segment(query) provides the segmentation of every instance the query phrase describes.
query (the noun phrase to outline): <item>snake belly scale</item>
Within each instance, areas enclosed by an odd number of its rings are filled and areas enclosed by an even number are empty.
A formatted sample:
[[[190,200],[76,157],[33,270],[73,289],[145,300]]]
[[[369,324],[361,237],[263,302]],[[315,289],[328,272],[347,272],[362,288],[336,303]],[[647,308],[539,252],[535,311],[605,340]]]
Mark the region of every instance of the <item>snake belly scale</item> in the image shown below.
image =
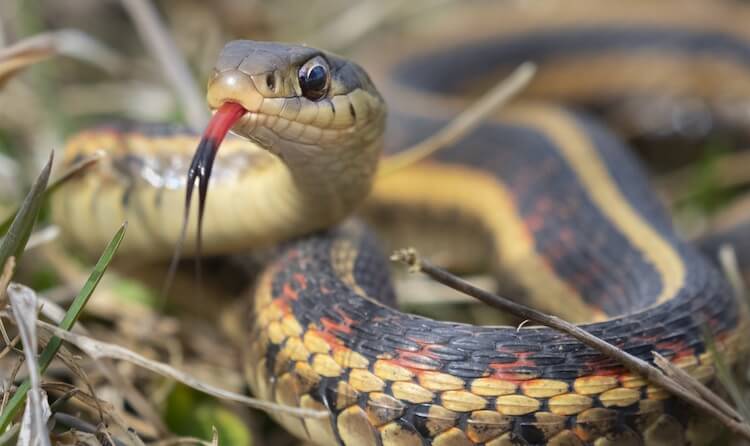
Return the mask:
[[[556,445],[705,444],[713,433],[710,420],[699,419],[679,401],[593,350],[553,330],[539,327],[485,327],[433,320],[397,311],[386,260],[373,233],[361,223],[343,220],[370,194],[362,215],[379,224],[397,222],[410,214],[439,216],[449,225],[469,225],[481,248],[468,254],[486,259],[532,305],[583,323],[586,330],[645,360],[656,350],[705,383],[715,379],[713,360],[702,341],[702,329],[709,328],[728,361],[734,361],[741,348],[740,334],[745,318],[722,275],[692,247],[678,237],[637,162],[620,140],[591,116],[551,105],[514,106],[457,143],[412,167],[374,180],[385,124],[385,104],[364,70],[346,59],[307,47],[237,40],[224,49],[209,87],[209,105],[220,112],[227,102],[240,104],[245,112],[232,129],[251,141],[228,138],[218,158],[206,211],[204,248],[209,253],[235,252],[280,242],[282,248],[261,274],[252,292],[244,361],[248,383],[257,397],[285,404],[329,411],[329,419],[317,420],[278,415],[274,417],[293,434],[321,445]],[[181,175],[199,138],[178,129],[110,127],[86,131],[70,141],[67,161],[104,148],[111,156],[60,191],[53,204],[53,214],[74,241],[94,251],[122,219],[130,220],[131,233],[122,253],[165,258],[178,237],[185,182]],[[415,140],[439,127],[442,121],[429,113],[410,112],[392,112],[391,129]]]

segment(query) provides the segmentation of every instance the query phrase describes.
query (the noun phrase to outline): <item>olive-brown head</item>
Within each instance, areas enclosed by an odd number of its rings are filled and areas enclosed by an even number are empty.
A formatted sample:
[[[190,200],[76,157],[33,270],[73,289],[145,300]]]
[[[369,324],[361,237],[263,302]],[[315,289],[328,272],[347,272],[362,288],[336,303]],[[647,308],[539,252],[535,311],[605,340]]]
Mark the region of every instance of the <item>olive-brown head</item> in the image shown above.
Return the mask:
[[[233,125],[233,132],[256,142],[262,147],[284,158],[307,152],[352,150],[371,144],[381,137],[385,113],[384,102],[364,70],[353,62],[319,50],[303,46],[242,40],[228,43],[220,55],[208,85],[207,99],[210,107],[215,110],[228,102],[239,103],[247,112]]]

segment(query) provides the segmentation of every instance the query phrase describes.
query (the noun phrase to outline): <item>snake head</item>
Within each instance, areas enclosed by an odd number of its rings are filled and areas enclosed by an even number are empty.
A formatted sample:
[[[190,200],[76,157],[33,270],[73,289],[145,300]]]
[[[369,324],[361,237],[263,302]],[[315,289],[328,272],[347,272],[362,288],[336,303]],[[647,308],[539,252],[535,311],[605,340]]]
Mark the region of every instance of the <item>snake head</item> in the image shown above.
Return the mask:
[[[193,189],[197,180],[199,190],[197,252],[201,253],[201,237],[203,216],[209,181],[214,160],[220,145],[229,130],[256,143],[262,148],[276,155],[289,166],[297,178],[317,176],[316,187],[337,190],[336,198],[328,197],[330,212],[336,219],[344,215],[369,191],[380,151],[385,118],[385,104],[365,71],[356,64],[340,57],[304,46],[242,40],[230,42],[223,49],[208,84],[207,101],[214,114],[203,135],[188,172],[183,234],[187,225]],[[336,177],[340,186],[320,185],[331,182]],[[346,176],[352,181],[340,181]],[[348,166],[346,175],[341,171]]]
[[[382,99],[364,70],[349,60],[309,47],[268,42],[240,40],[228,43],[222,51],[208,84],[207,101],[212,110],[219,110],[225,103],[237,103],[247,111],[232,125],[233,132],[254,142],[285,159],[319,154],[320,151],[334,152],[356,149],[381,137],[385,107]]]

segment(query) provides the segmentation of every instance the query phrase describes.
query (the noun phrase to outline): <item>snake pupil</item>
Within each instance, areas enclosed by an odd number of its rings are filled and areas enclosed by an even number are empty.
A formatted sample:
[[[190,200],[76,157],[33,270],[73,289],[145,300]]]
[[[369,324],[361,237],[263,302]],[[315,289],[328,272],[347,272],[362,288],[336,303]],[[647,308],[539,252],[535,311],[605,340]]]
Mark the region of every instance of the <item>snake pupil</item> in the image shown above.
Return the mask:
[[[300,85],[303,95],[310,100],[317,100],[323,97],[327,93],[328,79],[328,71],[323,65],[316,65],[306,71],[303,68],[300,73],[299,78]]]

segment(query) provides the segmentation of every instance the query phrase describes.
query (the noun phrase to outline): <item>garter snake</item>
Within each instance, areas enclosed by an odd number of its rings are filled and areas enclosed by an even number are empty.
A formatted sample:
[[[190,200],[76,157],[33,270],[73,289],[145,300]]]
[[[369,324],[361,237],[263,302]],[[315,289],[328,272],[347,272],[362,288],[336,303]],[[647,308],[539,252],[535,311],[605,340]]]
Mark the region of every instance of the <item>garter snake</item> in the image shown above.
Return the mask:
[[[585,112],[539,104],[513,106],[452,146],[411,167],[375,181],[386,121],[385,102],[364,69],[349,60],[307,46],[235,40],[224,48],[208,86],[208,103],[217,113],[201,144],[204,161],[212,156],[228,127],[250,141],[232,137],[223,143],[205,210],[203,250],[214,255],[282,243],[278,254],[255,284],[245,350],[246,376],[255,396],[285,404],[329,411],[329,420],[303,420],[279,414],[275,418],[293,434],[321,445],[557,445],[704,444],[715,433],[708,420],[700,419],[670,395],[567,336],[543,327],[487,327],[432,320],[397,311],[386,263],[374,235],[362,224],[344,220],[371,194],[362,214],[379,225],[395,227],[408,240],[427,239],[433,250],[447,250],[469,263],[484,260],[527,302],[581,323],[590,332],[649,362],[655,350],[702,381],[714,379],[713,359],[703,343],[702,328],[710,329],[730,363],[737,357],[744,318],[725,280],[705,258],[678,236],[625,143]],[[586,105],[634,95],[642,99],[658,91],[721,101],[722,85],[712,77],[730,75],[733,98],[750,97],[750,46],[731,19],[692,21],[688,13],[663,28],[652,16],[630,16],[615,29],[604,14],[588,21],[566,22],[567,14],[545,22],[543,31],[512,28],[498,38],[467,42],[388,64],[395,90],[414,102],[390,113],[389,127],[404,143],[435,131],[448,111],[420,108],[438,96],[434,89],[453,90],[472,82],[459,74],[511,66],[528,58],[541,64],[542,72],[530,94]],[[180,129],[109,126],[83,132],[68,142],[67,160],[104,148],[111,156],[69,185],[56,196],[52,212],[72,241],[91,251],[101,248],[120,221],[128,219],[132,228],[120,254],[143,257],[167,257],[177,241],[190,154],[199,138]],[[587,79],[575,79],[571,66],[597,67]],[[646,60],[667,76],[649,77]],[[669,79],[677,72],[683,80],[677,87]],[[194,244],[191,226],[186,247]]]

